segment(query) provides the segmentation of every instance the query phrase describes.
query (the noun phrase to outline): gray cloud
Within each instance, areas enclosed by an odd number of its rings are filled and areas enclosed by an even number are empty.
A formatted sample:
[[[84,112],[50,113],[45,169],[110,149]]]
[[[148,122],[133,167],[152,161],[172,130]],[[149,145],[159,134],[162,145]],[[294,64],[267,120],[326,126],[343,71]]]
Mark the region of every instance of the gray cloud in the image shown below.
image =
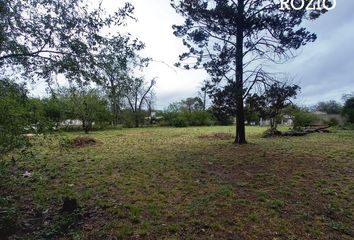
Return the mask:
[[[304,104],[313,104],[319,101],[332,99],[341,100],[342,95],[349,92],[354,91],[354,78],[353,74],[354,66],[354,16],[352,12],[354,9],[354,1],[338,1],[336,9],[331,11],[317,20],[311,23],[308,28],[319,36],[315,43],[310,44],[303,49],[301,54],[292,62],[285,67],[292,75],[296,76],[302,87],[302,98]]]

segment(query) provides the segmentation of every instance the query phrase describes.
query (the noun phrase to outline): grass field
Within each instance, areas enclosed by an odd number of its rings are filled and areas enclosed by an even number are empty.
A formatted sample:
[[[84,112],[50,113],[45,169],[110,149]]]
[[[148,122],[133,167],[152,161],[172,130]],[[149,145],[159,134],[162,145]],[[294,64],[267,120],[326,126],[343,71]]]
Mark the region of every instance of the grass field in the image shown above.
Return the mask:
[[[289,138],[261,139],[261,134],[265,129],[254,127],[247,128],[249,145],[234,146],[227,134],[214,136],[213,132],[234,133],[234,127],[201,127],[197,128],[150,128],[95,132],[89,135],[100,141],[97,145],[76,148],[66,146],[67,138],[74,138],[79,133],[68,133],[43,137],[32,140],[33,146],[30,150],[21,154],[15,153],[1,161],[0,208],[3,228],[21,239],[287,239],[353,239],[354,187],[354,132],[342,131]],[[60,209],[64,197],[77,198],[80,207],[74,214],[61,213]],[[30,173],[31,177],[24,177],[25,170]]]

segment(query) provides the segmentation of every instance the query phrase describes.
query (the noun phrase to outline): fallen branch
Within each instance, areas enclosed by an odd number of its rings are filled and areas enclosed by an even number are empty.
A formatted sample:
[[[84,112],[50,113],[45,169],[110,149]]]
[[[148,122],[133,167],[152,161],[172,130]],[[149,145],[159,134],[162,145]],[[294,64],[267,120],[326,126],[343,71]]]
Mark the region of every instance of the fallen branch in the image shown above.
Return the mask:
[[[302,136],[306,135],[310,133],[326,133],[330,132],[326,129],[330,128],[330,126],[320,126],[322,127],[314,128],[306,128],[300,131],[290,130],[292,131],[287,131],[282,133],[281,136]]]

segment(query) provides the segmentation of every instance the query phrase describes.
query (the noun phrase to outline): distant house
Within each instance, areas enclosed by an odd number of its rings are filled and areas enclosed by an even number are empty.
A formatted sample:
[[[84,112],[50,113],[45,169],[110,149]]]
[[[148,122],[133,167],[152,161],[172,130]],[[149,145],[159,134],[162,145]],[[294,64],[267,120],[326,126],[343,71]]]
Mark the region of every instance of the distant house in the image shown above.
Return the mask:
[[[82,124],[83,124],[81,120],[77,119],[67,119],[65,120],[61,122],[60,121],[60,126],[82,126]]]
[[[289,126],[293,125],[294,121],[294,116],[287,115],[283,115],[281,119],[280,122],[277,123],[281,125]],[[262,126],[270,126],[270,119],[265,119],[261,117],[259,120],[259,125]]]

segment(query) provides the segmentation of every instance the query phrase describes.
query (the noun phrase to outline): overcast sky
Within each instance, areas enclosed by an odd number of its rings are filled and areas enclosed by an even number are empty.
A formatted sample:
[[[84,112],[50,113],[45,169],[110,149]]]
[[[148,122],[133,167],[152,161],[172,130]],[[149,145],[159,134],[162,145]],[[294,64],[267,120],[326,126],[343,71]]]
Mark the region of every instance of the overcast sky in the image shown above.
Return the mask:
[[[302,93],[297,102],[304,105],[312,105],[319,101],[335,99],[340,101],[343,94],[354,91],[354,0],[337,0],[337,7],[315,21],[307,23],[308,27],[318,35],[317,41],[302,48],[299,56],[294,60],[278,67],[280,71],[289,73],[302,88]],[[156,90],[156,109],[163,109],[170,103],[191,96],[196,96],[204,79],[209,77],[203,70],[184,70],[172,67],[178,59],[178,55],[185,50],[182,44],[182,40],[173,35],[171,25],[183,22],[183,18],[176,14],[171,6],[169,0],[130,0],[135,7],[135,16],[139,21],[129,21],[128,25],[123,31],[129,32],[146,44],[144,55],[165,63],[153,62],[145,72],[147,80],[158,76]],[[113,11],[125,1],[117,0],[104,0],[104,5],[108,11]]]

